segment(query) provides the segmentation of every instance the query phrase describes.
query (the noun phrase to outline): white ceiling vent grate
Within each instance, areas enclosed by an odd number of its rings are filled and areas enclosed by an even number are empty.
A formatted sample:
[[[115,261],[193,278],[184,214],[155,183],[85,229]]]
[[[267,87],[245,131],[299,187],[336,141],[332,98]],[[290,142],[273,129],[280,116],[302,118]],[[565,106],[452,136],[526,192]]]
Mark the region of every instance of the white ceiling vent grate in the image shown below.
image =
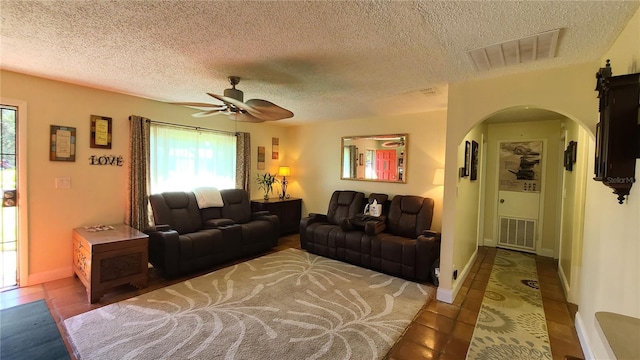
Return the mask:
[[[527,62],[548,59],[555,57],[556,50],[560,29],[557,29],[535,35],[469,51],[468,54],[475,67],[479,71],[486,71],[491,69],[514,65]]]

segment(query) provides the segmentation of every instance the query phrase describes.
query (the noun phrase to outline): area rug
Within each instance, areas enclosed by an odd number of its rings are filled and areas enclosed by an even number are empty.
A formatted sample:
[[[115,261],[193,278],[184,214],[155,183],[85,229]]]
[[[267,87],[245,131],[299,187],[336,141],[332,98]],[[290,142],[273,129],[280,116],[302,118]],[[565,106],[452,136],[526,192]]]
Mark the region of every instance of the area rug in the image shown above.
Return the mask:
[[[70,358],[58,328],[44,300],[37,301],[0,310],[0,359],[7,360],[31,360],[42,359],[53,360]]]
[[[127,300],[72,317],[64,321],[78,359],[365,359],[380,359],[385,355],[429,297],[433,297],[433,288],[318,256],[296,249],[289,249],[226,268]]]
[[[539,288],[535,259],[532,255],[499,249],[496,256],[467,355],[467,359],[552,359],[541,294]]]

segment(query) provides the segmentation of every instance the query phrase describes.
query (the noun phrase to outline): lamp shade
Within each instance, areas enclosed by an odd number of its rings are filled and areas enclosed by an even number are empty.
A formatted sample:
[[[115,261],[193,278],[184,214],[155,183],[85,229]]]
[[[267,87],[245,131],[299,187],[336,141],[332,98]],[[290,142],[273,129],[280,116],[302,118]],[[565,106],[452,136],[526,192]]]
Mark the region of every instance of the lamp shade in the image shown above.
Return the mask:
[[[290,176],[290,167],[288,166],[280,166],[278,171],[278,175],[281,176]]]
[[[436,169],[433,180],[433,185],[444,185],[444,169],[440,168],[438,169]]]

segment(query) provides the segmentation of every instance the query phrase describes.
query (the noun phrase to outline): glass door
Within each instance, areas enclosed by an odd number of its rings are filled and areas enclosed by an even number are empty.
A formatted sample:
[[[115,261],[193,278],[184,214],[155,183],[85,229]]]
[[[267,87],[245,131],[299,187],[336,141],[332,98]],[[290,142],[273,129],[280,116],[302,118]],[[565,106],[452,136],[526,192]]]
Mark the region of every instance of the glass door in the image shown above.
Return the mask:
[[[17,108],[2,105],[0,108],[1,115],[0,124],[0,188],[2,196],[2,203],[0,209],[0,290],[8,287],[17,286],[17,264],[18,216],[17,195]]]

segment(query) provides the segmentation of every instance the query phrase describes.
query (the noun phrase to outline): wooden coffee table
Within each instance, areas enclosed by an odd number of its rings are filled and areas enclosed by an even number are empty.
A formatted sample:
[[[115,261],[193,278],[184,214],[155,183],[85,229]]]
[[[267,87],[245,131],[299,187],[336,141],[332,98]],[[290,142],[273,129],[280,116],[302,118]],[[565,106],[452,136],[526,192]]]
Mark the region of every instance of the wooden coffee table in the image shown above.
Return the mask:
[[[86,287],[88,299],[90,303],[98,302],[101,297],[110,290],[117,286],[125,284],[131,284],[139,288],[147,287],[148,280],[148,235],[123,224],[110,225],[113,229],[92,232],[82,227],[74,228],[73,233],[73,260],[75,273]]]

